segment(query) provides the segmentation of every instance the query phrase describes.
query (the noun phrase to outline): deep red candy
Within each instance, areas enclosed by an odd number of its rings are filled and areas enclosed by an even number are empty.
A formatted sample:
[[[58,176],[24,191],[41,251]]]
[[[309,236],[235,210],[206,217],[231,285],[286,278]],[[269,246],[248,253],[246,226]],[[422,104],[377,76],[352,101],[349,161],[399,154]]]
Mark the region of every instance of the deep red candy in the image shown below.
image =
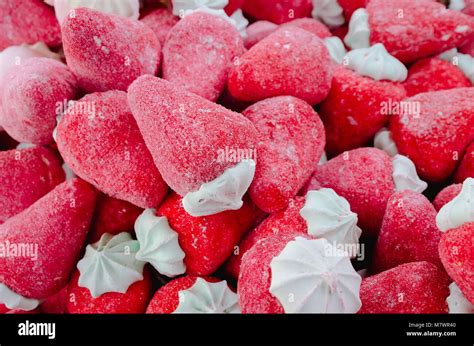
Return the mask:
[[[19,150],[0,151],[0,193],[0,224],[4,222],[9,218],[24,210],[46,194],[65,179],[65,175],[61,165],[60,158],[52,150],[38,146]]]
[[[226,272],[235,279],[237,279],[239,275],[242,258],[248,250],[252,248],[259,240],[269,237],[278,236],[279,234],[296,233],[303,235],[307,234],[307,225],[305,220],[300,215],[300,211],[305,203],[305,199],[301,197],[296,197],[295,199],[291,199],[286,209],[271,214],[256,227],[247,233],[242,239],[238,245],[237,251],[234,251],[227,261],[225,268]]]
[[[331,87],[332,73],[332,66],[328,51],[322,40],[309,32],[298,27],[290,26],[276,31],[256,44],[236,61],[229,76],[228,85],[229,92],[237,99],[244,101],[258,101],[270,97],[288,95],[300,98],[312,105],[319,103],[326,98]]]
[[[312,4],[311,0],[246,0],[242,7],[244,13],[258,20],[267,20],[279,24],[285,23],[294,19],[307,17],[311,16]]]
[[[471,87],[471,83],[460,69],[451,63],[437,58],[429,58],[416,61],[408,70],[408,77],[403,84],[409,97],[420,93],[432,91],[442,90],[465,87]]]
[[[474,88],[459,88],[419,94],[403,101],[407,104],[417,106],[420,112],[413,112],[410,107],[391,117],[390,126],[392,137],[400,153],[409,157],[414,163],[421,178],[433,182],[443,182],[453,174],[466,148],[474,139]]]
[[[0,275],[2,283],[18,294],[28,298],[40,299],[49,297],[66,285],[77,261],[84,244],[95,204],[96,192],[90,185],[78,178],[62,183],[31,206],[8,220],[0,226],[0,242],[14,244],[37,244],[37,258],[23,257],[0,257]]]
[[[143,212],[143,209],[125,201],[113,198],[103,194],[101,194],[97,199],[96,208],[91,226],[89,237],[89,243],[94,243],[100,240],[101,236],[106,233],[113,235],[116,235],[123,232],[130,232],[134,230],[134,224],[139,215]]]
[[[385,313],[383,314],[410,314],[447,313],[448,311],[446,300],[450,292],[448,286],[451,283],[448,277],[443,271],[433,264],[428,262],[413,262],[400,265],[396,267],[365,279],[362,282],[360,290],[360,296],[362,303],[362,307],[358,312],[364,314],[370,313],[375,314]]]
[[[39,144],[47,144],[53,141],[52,133],[56,125],[57,112],[61,110],[59,106],[76,97],[78,92],[74,75],[67,66],[53,59],[45,58],[31,58],[18,65],[12,67],[2,80],[2,86],[0,90],[1,120],[2,125],[9,135],[20,142]]]
[[[280,96],[258,102],[241,112],[254,123],[259,135],[257,151],[259,156],[254,179],[249,189],[250,196],[259,208],[268,213],[274,212],[285,208],[291,198],[295,196],[312,174],[323,152],[325,143],[325,134],[323,125],[318,115],[309,104],[297,98],[289,96]]]
[[[58,148],[65,161],[76,174],[93,185],[98,189],[112,197],[122,199],[143,208],[154,207],[160,203],[166,195],[168,188],[161,177],[145,144],[128,105],[126,92],[120,91],[109,91],[107,92],[90,94],[76,102],[66,111],[57,128],[57,140]]]
[[[439,252],[441,260],[447,272],[463,293],[467,300],[474,304],[474,223],[471,222],[454,229],[451,229],[443,233],[439,246]]]
[[[178,233],[178,238],[179,244],[185,255],[184,262],[186,266],[186,273],[190,275],[209,275],[215,272],[226,260],[231,255],[242,236],[248,230],[262,217],[262,212],[257,208],[248,200],[244,200],[243,206],[238,210],[230,210],[212,215],[200,217],[192,217],[185,211],[182,205],[182,198],[173,193],[166,199],[157,210],[157,215],[166,217],[171,228]]]
[[[462,184],[453,184],[446,187],[442,190],[440,191],[436,197],[433,202],[434,207],[438,212],[441,208],[452,200],[461,192],[462,188]]]
[[[78,270],[73,274],[68,291],[68,297],[67,312],[71,314],[144,314],[152,294],[152,284],[151,275],[146,268],[143,273],[144,279],[136,282],[129,286],[128,290],[124,293],[114,292],[105,293],[98,297],[93,298],[88,288],[79,286],[78,282],[80,274]]]
[[[436,224],[436,210],[427,198],[420,194],[410,190],[404,190],[393,194],[389,199],[385,213],[380,233],[377,240],[372,268],[376,272],[380,272],[397,266],[401,264],[412,262],[426,261],[434,264],[442,268],[438,252],[438,245],[441,237],[441,233]]]
[[[69,67],[75,74],[82,89],[88,92],[115,90],[127,90],[128,86],[138,77],[145,74],[155,74],[160,64],[161,56],[161,47],[157,37],[148,26],[138,21],[119,16],[106,14],[86,8],[79,8],[74,10],[74,16],[67,16],[62,25],[62,32],[64,53]]]
[[[474,177],[474,141],[466,149],[463,157],[460,164],[457,169],[455,174],[454,181],[457,183],[461,183],[469,177]]]
[[[405,97],[405,91],[402,85],[388,81],[377,81],[371,78],[362,76],[357,73],[338,65],[335,69],[330,93],[320,106],[319,113],[326,129],[327,141],[326,151],[331,156],[338,155],[344,151],[354,149],[368,144],[379,130],[388,123],[392,112],[390,105],[395,105]]]
[[[347,22],[349,22],[352,15],[356,10],[360,8],[364,8],[369,0],[337,0],[337,3],[342,7],[344,16]]]
[[[433,0],[370,0],[367,5],[368,18],[370,30],[370,40],[372,44],[382,43],[390,54],[405,63],[413,62],[421,58],[427,57],[463,45],[474,38],[474,18],[460,12],[446,9],[445,5]]]
[[[224,89],[226,84],[228,75],[234,58],[240,56],[244,51],[243,40],[235,27],[224,19],[208,13],[198,12],[186,16],[172,28],[168,35],[163,48],[163,78],[187,90],[215,102]]]

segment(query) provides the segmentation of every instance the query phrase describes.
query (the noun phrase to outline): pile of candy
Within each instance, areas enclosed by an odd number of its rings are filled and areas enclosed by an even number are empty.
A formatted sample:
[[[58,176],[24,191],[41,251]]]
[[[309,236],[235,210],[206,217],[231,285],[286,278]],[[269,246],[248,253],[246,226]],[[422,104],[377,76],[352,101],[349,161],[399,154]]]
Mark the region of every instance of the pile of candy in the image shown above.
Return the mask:
[[[431,313],[474,312],[474,0],[165,0],[0,0],[0,313]]]

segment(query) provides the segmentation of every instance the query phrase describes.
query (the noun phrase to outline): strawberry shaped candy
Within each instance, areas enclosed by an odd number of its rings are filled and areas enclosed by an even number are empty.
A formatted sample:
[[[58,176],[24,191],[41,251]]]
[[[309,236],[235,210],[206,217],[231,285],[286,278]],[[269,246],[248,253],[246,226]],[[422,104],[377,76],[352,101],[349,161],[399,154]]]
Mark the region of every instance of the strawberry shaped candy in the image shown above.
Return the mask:
[[[169,32],[178,22],[179,18],[173,15],[168,9],[164,8],[156,8],[143,16],[140,21],[150,27],[158,38],[158,39],[162,47],[164,45],[166,38]]]
[[[325,137],[324,128],[319,117],[309,104],[299,99],[289,96],[280,96],[255,103],[241,113],[253,122],[259,134],[259,141],[257,149],[258,159],[255,176],[249,191],[250,196],[259,208],[269,213],[280,210],[286,207],[290,198],[294,197],[304,184],[310,177],[322,155],[325,143]]]
[[[312,7],[311,0],[246,0],[242,7],[244,13],[258,20],[267,20],[277,24],[281,24],[292,20],[296,18],[300,18],[309,17],[311,12]]]
[[[284,210],[272,214],[268,217],[254,229],[247,233],[240,243],[237,249],[229,259],[226,266],[226,270],[232,277],[237,278],[239,273],[242,258],[249,249],[260,240],[269,237],[283,235],[291,233],[318,238],[324,238],[333,243],[340,244],[357,244],[362,231],[357,226],[357,215],[350,210],[350,205],[345,199],[338,195],[331,189],[322,188],[316,191],[309,191],[305,198],[299,197],[289,201],[288,207]]]
[[[105,293],[96,298],[92,296],[88,288],[82,287],[78,284],[80,274],[77,270],[72,277],[68,290],[68,297],[67,312],[71,314],[131,314],[144,313],[146,309],[152,293],[152,287],[151,274],[145,269],[143,279],[132,284],[125,293],[113,292]]]
[[[82,89],[88,92],[114,90],[114,89],[125,90],[138,77],[145,74],[156,74],[161,58],[161,48],[157,37],[149,27],[138,21],[114,15],[109,15],[86,8],[79,8],[74,10],[73,15],[69,15],[62,24],[62,32],[64,52],[68,65],[75,74]]]
[[[62,23],[71,11],[80,8],[87,8],[102,12],[102,13],[119,15],[125,17],[137,20],[139,16],[140,0],[119,0],[121,1],[107,0],[94,1],[86,0],[52,0],[54,3],[55,14],[59,22]]]
[[[191,275],[209,275],[215,272],[225,261],[231,255],[243,234],[257,222],[262,214],[250,201],[245,201],[243,205],[239,210],[222,212],[214,215],[199,217],[192,217],[184,209],[182,205],[182,198],[173,193],[163,202],[156,212],[152,209],[148,209],[136,220],[135,231],[140,244],[140,250],[137,255],[140,260],[150,262],[161,274],[171,277],[181,274],[185,272]]]
[[[153,159],[147,149],[127,103],[127,93],[120,91],[110,91],[106,92],[90,94],[76,102],[69,108],[59,122],[57,129],[57,138],[58,148],[64,159],[74,172],[103,192],[113,197],[125,200],[143,208],[156,206],[165,196],[167,192],[167,187],[153,163]]]
[[[183,201],[186,211],[194,216],[210,215],[229,209],[236,210],[242,206],[242,197],[252,181],[255,169],[255,159],[257,132],[251,121],[241,115],[184,90],[167,81],[151,76],[144,76],[137,79],[129,88],[128,97],[129,103],[146,144],[152,155],[156,166],[165,180],[172,189],[184,197]]]
[[[328,28],[323,24],[317,20],[310,18],[300,18],[291,21],[280,26],[282,28],[297,27],[312,33],[318,37],[322,39],[332,36]]]
[[[304,236],[288,233],[265,238],[256,243],[243,257],[238,284],[239,301],[243,313],[343,313],[354,313],[360,309],[359,289],[361,278],[352,266],[349,258],[343,251],[338,251],[325,239],[309,240]]]
[[[58,104],[63,104],[66,100],[74,99],[77,94],[76,79],[67,66],[57,61],[47,58],[31,58],[21,64],[10,69],[8,73],[2,78],[2,87],[0,88],[1,120],[2,125],[9,135],[20,142],[39,144],[47,144],[53,141],[52,133],[56,123],[56,116],[58,112]]]
[[[409,97],[425,92],[450,89],[456,88],[469,87],[472,85],[468,78],[463,73],[459,68],[448,62],[437,58],[426,58],[418,61],[411,66],[408,71],[408,77],[403,84]]]
[[[405,157],[398,155],[393,158],[381,150],[374,148],[359,148],[344,153],[319,166],[314,174],[308,189],[315,189],[320,186],[334,189],[339,195],[347,199],[352,209],[358,216],[359,225],[367,235],[376,236],[380,229],[388,200],[393,192],[408,189],[416,191],[421,193],[428,186],[418,178],[415,167],[411,161]]]
[[[327,137],[327,151],[330,156],[338,155],[344,151],[366,145],[373,137],[389,120],[392,113],[397,112],[398,103],[405,97],[405,89],[398,83],[406,78],[406,68],[397,60],[388,54],[383,45],[377,45],[367,49],[361,49],[353,50],[344,57],[343,61],[347,68],[339,65],[335,68],[331,91],[325,100],[320,106],[319,112],[324,123]]]
[[[162,287],[156,292],[147,309],[148,314],[194,313],[240,313],[240,308],[238,304],[238,297],[228,286],[227,282],[207,277],[204,278],[192,276],[184,276],[171,281]]]
[[[466,148],[465,153],[462,159],[460,164],[457,169],[454,179],[455,182],[460,183],[469,177],[474,177],[474,141]]]
[[[97,199],[96,208],[91,226],[89,237],[90,242],[93,243],[99,240],[103,234],[108,233],[114,235],[124,232],[129,232],[133,231],[135,221],[139,215],[143,212],[143,209],[136,206],[125,201],[117,199],[101,194]]]
[[[436,221],[439,229],[443,232],[439,247],[439,251],[440,257],[446,271],[460,289],[467,300],[474,304],[474,178],[467,178],[463,183],[461,192],[452,200],[441,208],[438,213]]]
[[[448,286],[450,282],[448,276],[434,264],[427,262],[414,262],[404,264],[370,277],[363,280],[360,289],[360,297],[362,301],[362,307],[359,313],[373,313],[377,314],[384,313],[403,313],[408,314],[447,313],[447,308],[446,299],[449,294]]]
[[[438,249],[438,245],[441,237],[441,233],[437,227],[436,222],[436,211],[427,198],[420,194],[410,190],[404,190],[393,194],[390,198],[388,202],[379,236],[377,240],[373,262],[373,271],[380,272],[392,268],[404,263],[426,261],[434,264],[441,268],[442,266],[439,258]]]
[[[275,96],[289,95],[300,98],[312,105],[319,103],[328,95],[331,86],[332,70],[329,54],[322,40],[309,32],[294,26],[290,26],[278,30],[262,40],[236,60],[233,68],[229,76],[228,87],[230,94],[240,101],[256,101]]]
[[[263,20],[261,20],[253,23],[248,26],[246,30],[246,36],[244,42],[245,48],[249,49],[264,38],[268,36],[279,28],[279,26],[271,22]]]
[[[436,211],[438,211],[445,205],[456,197],[460,193],[462,188],[462,184],[453,184],[446,187],[442,190],[440,191],[436,197],[433,202],[433,206],[435,207]]]
[[[349,32],[345,42],[352,48],[368,47],[370,44],[383,43],[390,54],[405,63],[413,62],[419,59],[443,52],[448,49],[460,46],[472,39],[474,35],[474,18],[456,11],[446,9],[443,4],[430,0],[394,0],[390,1],[378,0],[370,0],[367,5],[367,10],[359,9],[352,15]]]
[[[406,105],[412,105],[412,107],[404,107],[401,113],[391,118],[390,128],[392,137],[400,153],[409,157],[414,162],[421,177],[432,182],[444,182],[454,171],[467,146],[474,140],[474,92],[474,88],[458,88],[454,89],[419,94],[404,101]]]
[[[35,251],[29,251],[31,257],[0,256],[0,275],[2,283],[18,295],[30,298],[38,299],[45,298],[57,292],[67,283],[84,243],[95,204],[96,192],[90,185],[79,179],[74,179],[59,185],[24,211],[9,219],[0,226],[0,239],[2,244],[10,244],[9,248],[5,250],[11,251],[20,244],[28,244]],[[2,295],[0,303],[4,303]]]
[[[60,158],[51,150],[43,147],[36,146],[19,150],[0,151],[0,179],[2,182],[0,196],[0,223],[4,222],[9,218],[24,210],[50,191],[57,185],[64,180],[64,172],[61,167]]]
[[[176,25],[171,29],[163,48],[163,78],[187,90],[215,102],[224,89],[227,81],[227,77],[234,58],[240,56],[244,50],[243,41],[235,27],[222,18],[208,13],[197,12],[186,16]]]
[[[0,0],[0,51],[12,45],[24,43],[32,44],[41,41],[52,47],[58,47],[61,43],[61,34],[59,24],[54,15],[54,11],[41,0],[30,0],[26,1],[8,0]]]

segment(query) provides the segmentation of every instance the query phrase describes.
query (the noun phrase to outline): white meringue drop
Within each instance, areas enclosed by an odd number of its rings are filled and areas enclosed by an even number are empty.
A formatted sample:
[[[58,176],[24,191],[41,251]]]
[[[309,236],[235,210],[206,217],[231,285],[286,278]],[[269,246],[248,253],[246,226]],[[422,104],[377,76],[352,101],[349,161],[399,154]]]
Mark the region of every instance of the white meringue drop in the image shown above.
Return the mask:
[[[463,0],[450,0],[449,5],[449,9],[457,11],[462,11],[466,6],[465,1]]]
[[[427,188],[428,184],[419,178],[414,163],[407,157],[403,155],[397,154],[392,158],[393,171],[392,175],[395,186],[395,191],[411,190],[416,192],[421,193]]]
[[[393,140],[391,136],[391,130],[390,132],[387,128],[383,128],[377,132],[374,138],[374,147],[379,149],[385,152],[392,157],[398,154],[398,149],[395,142]]]
[[[457,49],[453,47],[453,49],[447,51],[440,55],[440,59],[447,61],[451,63],[463,72],[464,75],[470,80],[473,85],[474,83],[474,57],[468,54],[459,53]]]
[[[336,193],[333,189],[327,188],[323,188],[316,191],[309,191],[306,195],[305,200],[305,204],[300,211],[300,215],[306,221],[309,234],[317,238],[324,238],[331,242],[335,242],[341,244],[357,244],[362,231],[357,225],[358,219],[357,214],[350,210],[350,206],[347,200]]]
[[[227,169],[218,177],[212,181],[202,184],[199,190],[187,193],[182,202],[185,210],[192,216],[201,216],[212,215],[227,210],[237,210],[241,208],[243,204],[242,198],[252,182],[255,172],[256,163],[250,159],[243,160],[233,167]]]
[[[4,284],[0,282],[0,304],[4,305],[9,309],[14,310],[18,310],[29,311],[33,310],[41,304],[41,300],[32,299],[24,297],[16,293]]]
[[[173,313],[240,313],[241,310],[238,304],[238,298],[237,294],[231,291],[228,286],[226,281],[214,282],[209,282],[201,278],[197,278],[193,286],[190,288],[179,292],[179,304],[177,308]]]
[[[159,273],[169,277],[173,277],[184,273],[186,269],[185,265],[183,261],[185,254],[181,248],[178,241],[178,234],[170,227],[166,217],[160,217],[156,216],[155,209],[146,209],[137,219],[134,227],[137,238],[140,245],[140,249],[135,256],[139,260],[150,263]]]
[[[474,314],[474,304],[470,303],[465,297],[462,292],[456,284],[455,281],[449,285],[450,293],[446,300],[449,308],[449,313],[461,313]]]
[[[349,23],[349,29],[347,34],[344,39],[347,46],[353,49],[366,48],[370,48],[370,29],[368,21],[368,14],[367,10],[363,8],[359,8],[353,13]]]
[[[128,289],[130,285],[143,279],[143,270],[145,263],[136,259],[135,255],[139,249],[139,244],[137,240],[133,240],[129,233],[124,232],[114,236],[107,233],[103,235],[97,243],[87,246],[85,255],[77,264],[80,274],[78,283],[80,287],[85,287],[89,289],[92,297],[96,298],[105,293],[114,292],[125,293]]]
[[[463,183],[461,191],[457,196],[441,208],[438,213],[436,218],[436,222],[439,229],[444,232],[450,229],[456,228],[461,226],[465,223],[474,222],[474,178],[467,178]]]
[[[311,240],[301,237],[297,237],[288,243],[280,254],[271,260],[271,280],[270,293],[276,297],[284,309],[285,313],[355,313],[360,309],[361,305],[359,294],[362,278],[354,269],[346,253],[335,249],[326,239],[317,239]]]
[[[362,48],[353,50],[347,53],[344,59],[347,63],[347,67],[363,76],[369,77],[377,81],[384,80],[388,80],[394,82],[402,82],[406,80],[408,72],[404,64],[388,53],[383,44],[378,43],[369,48]]]
[[[313,6],[312,17],[321,21],[330,27],[336,27],[340,26],[344,24],[345,20],[343,13],[343,8],[339,4],[337,0],[312,0]]]
[[[342,64],[344,56],[345,56],[347,52],[345,48],[343,43],[339,37],[334,36],[323,39],[326,46],[333,61],[339,64]]]

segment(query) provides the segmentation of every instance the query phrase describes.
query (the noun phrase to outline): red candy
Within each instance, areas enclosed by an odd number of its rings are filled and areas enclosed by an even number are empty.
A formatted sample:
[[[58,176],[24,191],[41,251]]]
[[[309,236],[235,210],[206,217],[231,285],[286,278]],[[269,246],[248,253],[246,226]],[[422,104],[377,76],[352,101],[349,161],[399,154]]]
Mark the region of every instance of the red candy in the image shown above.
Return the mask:
[[[13,0],[0,0],[0,51],[10,46],[25,43],[33,44],[37,42],[41,41],[52,47],[58,47],[61,43],[61,33],[59,24],[55,16],[53,9],[45,4],[43,0],[27,0],[23,1]]]
[[[405,263],[422,261],[426,261],[442,267],[438,253],[438,245],[441,237],[441,233],[436,224],[436,211],[427,198],[420,194],[410,190],[405,190],[393,194],[390,198],[388,202],[381,229],[379,236],[377,240],[373,262],[373,268],[375,272],[380,272]]]
[[[463,73],[460,69],[449,62],[436,58],[429,58],[427,59],[419,60],[410,67],[408,71],[408,78],[403,84],[409,97],[420,93],[432,91],[451,89],[455,88],[470,87],[472,84]]]
[[[167,186],[162,179],[154,164],[128,106],[126,93],[121,91],[108,91],[108,92],[90,94],[81,99],[66,111],[57,128],[57,138],[58,148],[65,161],[76,174],[110,196],[128,201],[142,208],[153,207],[163,200],[167,192]]]
[[[297,27],[312,33],[322,39],[332,36],[331,33],[327,27],[316,19],[308,18],[299,18],[301,19],[296,19],[282,25],[279,27],[284,28],[293,27]]]
[[[173,15],[168,9],[164,8],[158,8],[151,11],[141,18],[140,21],[148,26],[154,32],[162,47],[164,44],[167,36],[170,30],[179,22],[179,18]]]
[[[77,262],[81,250],[85,241],[95,202],[96,192],[90,185],[79,179],[75,179],[63,183],[25,210],[8,220],[0,226],[0,239],[3,244],[9,243],[14,245],[27,244],[31,247],[37,244],[37,258],[34,262],[30,257],[16,257],[12,256],[0,257],[0,276],[4,284],[17,294],[30,298],[40,299],[48,297],[60,290],[68,282],[69,276]]]
[[[439,246],[439,252],[441,260],[448,274],[452,278],[468,300],[474,305],[474,223],[467,223],[457,228],[449,230],[443,233]]]
[[[145,312],[150,298],[152,294],[152,285],[151,276],[149,272],[145,270],[143,279],[132,284],[125,293],[111,292],[103,294],[97,298],[93,298],[88,288],[79,286],[78,283],[80,273],[77,270],[73,275],[68,290],[68,297],[67,312],[71,314],[136,314]]]
[[[474,92],[474,88],[458,88],[448,90],[419,94],[404,101],[408,104],[417,105],[419,112],[412,112],[409,108],[391,118],[390,128],[392,132],[392,137],[396,144],[399,152],[409,157],[415,164],[421,178],[434,182],[441,182],[447,179],[454,171],[462,154],[474,138]]]
[[[140,129],[144,139],[163,178],[174,191],[183,196],[191,191],[197,190],[202,184],[213,180],[223,173],[225,169],[234,166],[237,162],[228,162],[231,160],[219,160],[219,150],[225,150],[229,148],[234,150],[241,149],[252,151],[255,145],[257,134],[255,129],[251,122],[240,114],[231,111],[191,93],[187,92],[164,80],[150,76],[143,76],[136,80],[129,89],[128,98],[130,107]]]
[[[293,26],[280,29],[259,42],[239,58],[229,76],[228,85],[229,92],[238,100],[247,101],[256,101],[275,96],[290,95],[300,98],[312,105],[319,103],[328,95],[331,84],[332,70],[329,54],[322,40],[305,30]]]
[[[400,265],[396,267],[365,279],[362,282],[360,290],[360,297],[362,301],[362,309],[358,312],[363,314],[372,313],[401,313],[410,314],[447,313],[447,308],[446,299],[449,294],[448,286],[450,282],[446,274],[440,269],[433,264],[428,262],[413,262]]]
[[[0,152],[0,180],[2,181],[0,194],[2,197],[0,200],[0,223],[4,222],[9,218],[19,213],[31,205],[50,191],[57,185],[63,181],[65,177],[64,172],[61,167],[61,162],[57,155],[51,150],[43,147],[37,146],[25,149],[4,151]]]
[[[350,150],[367,144],[380,129],[389,121],[392,111],[388,104],[395,104],[405,98],[405,89],[399,84],[387,81],[376,81],[371,78],[362,76],[357,73],[342,67],[337,67],[334,72],[334,76],[330,93],[320,106],[319,113],[324,124],[327,136],[327,152],[332,156],[337,155],[346,150]],[[387,107],[383,107],[384,103]]]
[[[47,144],[53,141],[53,130],[56,125],[56,116],[59,110],[58,105],[64,104],[67,100],[74,99],[78,92],[74,76],[66,65],[49,58],[30,58],[20,65],[12,67],[2,80],[2,87],[0,91],[0,104],[2,105],[1,122],[6,131],[15,139],[20,142],[39,144]]]
[[[176,194],[171,194],[160,206],[157,211],[157,215],[166,217],[171,228],[178,233],[178,238],[179,244],[185,255],[184,262],[186,265],[186,273],[190,275],[209,275],[215,272],[224,262],[231,255],[243,234],[261,218],[262,213],[249,201],[245,201],[241,209],[235,211],[231,210],[208,216],[198,217],[192,217],[185,211],[182,205],[182,199]]]
[[[89,92],[113,90],[115,89],[124,90],[138,77],[145,74],[156,74],[161,58],[161,48],[158,39],[151,29],[143,23],[119,16],[105,14],[85,8],[74,9],[74,16],[67,16],[62,25],[62,32],[64,52],[69,67],[75,74],[82,89]]]
[[[311,182],[308,189],[313,189],[313,185],[325,187],[334,189],[337,194],[345,198],[350,204],[352,211],[358,214],[359,225],[367,235],[377,235],[380,229],[388,200],[395,188],[392,176],[392,163],[390,157],[384,152],[375,148],[360,148],[346,152],[319,166],[314,174],[313,178],[314,182]]]
[[[246,31],[247,35],[244,42],[246,48],[249,49],[257,43],[278,29],[279,26],[273,23],[268,21],[261,20],[253,23],[248,26]]]
[[[224,89],[226,84],[228,73],[234,58],[240,56],[244,50],[243,41],[235,27],[223,19],[211,14],[198,12],[186,16],[170,31],[163,48],[163,78],[187,90],[215,102]]]
[[[310,16],[312,8],[311,0],[246,0],[242,7],[243,11],[250,16],[260,20],[267,20],[277,24],[281,24],[292,20],[296,18],[302,18]]]
[[[455,174],[454,181],[458,183],[462,183],[466,178],[470,177],[474,177],[474,141],[466,148],[465,153],[462,159],[460,164],[457,169]]]
[[[433,202],[434,208],[435,206],[436,211],[439,211],[442,207],[453,199],[460,193],[462,188],[462,184],[453,184],[448,186],[441,191],[440,191],[436,197]]]
[[[459,12],[446,9],[443,4],[430,0],[370,0],[367,5],[368,18],[370,30],[370,40],[372,44],[383,43],[389,53],[404,63],[414,62],[418,59],[433,55],[464,44],[474,38],[474,18]]]
[[[253,122],[259,134],[259,144],[257,148],[258,156],[258,162],[254,179],[249,190],[249,194],[258,207],[266,212],[272,212],[280,210],[286,207],[290,198],[294,197],[311,175],[319,160],[322,155],[325,142],[325,135],[323,125],[317,114],[310,105],[299,99],[288,96],[281,96],[260,101],[243,111],[243,114]]]
[[[113,235],[116,235],[123,232],[129,232],[133,231],[135,221],[139,215],[143,212],[143,209],[125,201],[117,199],[101,194],[97,199],[96,208],[91,226],[89,238],[89,243],[94,243],[100,240],[101,236],[106,233]]]

